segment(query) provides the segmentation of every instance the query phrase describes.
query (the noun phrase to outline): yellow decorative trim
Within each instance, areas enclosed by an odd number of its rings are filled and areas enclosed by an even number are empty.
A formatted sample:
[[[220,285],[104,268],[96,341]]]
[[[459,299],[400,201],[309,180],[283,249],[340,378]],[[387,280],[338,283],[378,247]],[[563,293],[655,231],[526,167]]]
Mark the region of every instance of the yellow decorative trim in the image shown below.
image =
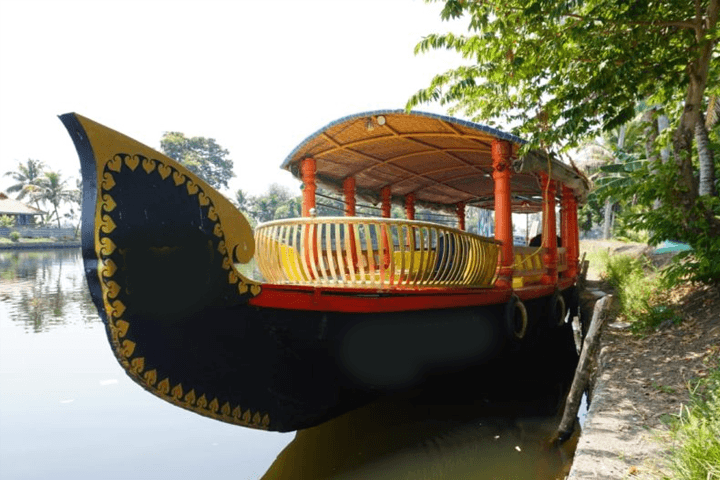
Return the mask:
[[[145,158],[142,162],[142,166],[146,173],[149,174],[154,170],[156,165],[156,161],[154,160]]]
[[[219,240],[217,250],[223,257],[223,269],[228,270],[228,284],[236,285],[239,293],[257,295],[261,292],[261,285],[248,279],[237,271],[230,256],[236,254],[228,249],[229,244],[243,255],[238,261],[249,261],[255,246],[244,241],[239,244],[233,242],[243,236],[244,231],[234,234],[232,243],[228,243],[226,235],[221,226],[218,213],[210,198],[203,190],[204,184],[177,170],[162,159],[148,158],[139,154],[132,155],[115,154],[102,165],[97,165],[100,188],[98,195],[100,199],[96,208],[95,222],[96,226],[95,235],[96,253],[98,260],[98,273],[112,346],[120,363],[134,380],[155,395],[175,405],[224,422],[260,429],[269,429],[270,415],[232,405],[228,402],[221,404],[217,396],[208,401],[204,393],[198,398],[194,388],[185,393],[181,383],[173,384],[168,376],[158,382],[158,371],[154,369],[146,370],[145,357],[134,357],[136,343],[126,338],[131,326],[130,322],[122,317],[127,307],[117,298],[123,287],[113,280],[118,268],[114,261],[109,258],[118,248],[109,236],[118,227],[108,213],[114,211],[117,204],[110,192],[116,184],[113,172],[120,173],[124,165],[134,172],[144,172],[149,175],[156,171],[163,181],[171,177],[174,184],[179,187],[184,185],[188,195],[196,195],[200,205],[208,208],[207,218],[214,223],[213,233]]]

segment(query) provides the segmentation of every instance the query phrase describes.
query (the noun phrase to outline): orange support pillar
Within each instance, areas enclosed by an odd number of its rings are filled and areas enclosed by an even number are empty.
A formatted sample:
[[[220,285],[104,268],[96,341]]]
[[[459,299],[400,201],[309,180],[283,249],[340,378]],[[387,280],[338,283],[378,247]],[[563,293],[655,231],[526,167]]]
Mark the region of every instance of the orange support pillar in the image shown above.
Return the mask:
[[[316,164],[315,159],[311,158],[306,158],[301,161],[300,167],[303,184],[302,217],[311,217],[311,210],[315,210],[316,202],[315,194],[316,192],[316,185],[315,180]],[[314,264],[318,257],[317,244],[317,234],[315,225],[304,225],[302,238],[304,258],[305,264],[309,266]]]
[[[464,202],[458,202],[456,206],[456,212],[458,219],[458,229],[465,231],[466,226],[465,221],[465,208],[466,206]]]
[[[493,172],[495,203],[495,239],[502,242],[500,260],[497,272],[496,288],[512,288],[512,283],[514,259],[513,250],[513,239],[511,191],[510,182],[512,173],[511,166],[511,143],[493,138],[491,149],[493,165]]]
[[[303,184],[303,186],[302,217],[311,217],[310,210],[315,208],[316,204],[315,200],[316,186],[315,180],[316,162],[314,158],[306,158],[301,161],[301,173]]]
[[[409,220],[415,220],[415,195],[412,193],[408,193],[405,197],[406,218]]]
[[[344,212],[345,216],[352,217],[356,216],[356,204],[355,193],[356,185],[354,177],[346,177],[343,182],[343,189],[345,205]]]
[[[356,216],[356,197],[355,199],[356,186],[355,177],[346,177],[343,182],[343,189],[345,205],[344,212],[345,216],[350,217]],[[349,240],[351,257],[354,265],[358,265],[358,259],[355,239],[354,226],[350,224],[346,225]]]
[[[382,188],[380,192],[382,205],[382,218],[391,218],[391,186],[387,186]],[[390,264],[390,246],[387,231],[384,227],[382,230],[382,239],[384,266],[386,269]]]
[[[542,257],[546,272],[543,276],[541,282],[547,285],[556,284],[558,279],[557,262],[558,253],[557,250],[557,223],[555,210],[556,182],[549,179],[547,175],[543,173],[541,176],[541,183],[543,194],[543,220],[542,245],[545,251]]]
[[[562,207],[565,217],[563,236],[563,245],[565,246],[568,265],[566,276],[569,278],[575,278],[578,274],[579,252],[579,233],[577,217],[577,201],[571,189],[563,185],[562,196]]]
[[[391,218],[391,186],[387,186],[382,188],[380,192],[381,196],[382,208],[382,218]]]

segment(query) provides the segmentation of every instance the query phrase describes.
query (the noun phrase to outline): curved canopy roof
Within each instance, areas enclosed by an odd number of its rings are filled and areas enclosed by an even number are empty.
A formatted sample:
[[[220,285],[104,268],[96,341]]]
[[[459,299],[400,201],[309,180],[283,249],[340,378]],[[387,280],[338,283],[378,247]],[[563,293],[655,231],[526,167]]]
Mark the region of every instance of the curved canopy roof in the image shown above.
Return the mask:
[[[452,210],[458,202],[491,209],[494,201],[494,187],[492,176],[491,142],[495,138],[509,141],[512,145],[515,173],[511,178],[514,212],[531,212],[541,210],[541,190],[538,171],[550,172],[551,176],[573,189],[580,202],[584,201],[589,185],[584,176],[574,169],[539,152],[533,152],[517,159],[517,152],[525,142],[518,137],[483,125],[441,115],[400,110],[381,110],[351,115],[332,122],[308,137],[285,160],[282,167],[300,179],[300,161],[311,156],[316,160],[316,182],[341,192],[344,178],[355,176],[357,195],[373,203],[378,203],[380,189],[390,185],[394,203],[404,205],[404,195],[414,193],[418,205],[441,210]]]

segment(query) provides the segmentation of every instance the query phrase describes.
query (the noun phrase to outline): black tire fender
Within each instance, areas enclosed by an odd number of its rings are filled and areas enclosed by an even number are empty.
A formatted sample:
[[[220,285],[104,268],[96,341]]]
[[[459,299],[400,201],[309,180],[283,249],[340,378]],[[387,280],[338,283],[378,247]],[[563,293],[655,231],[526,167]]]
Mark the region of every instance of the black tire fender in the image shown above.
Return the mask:
[[[560,327],[564,325],[567,312],[565,300],[560,291],[556,290],[552,296],[548,300],[547,312],[548,316],[548,320],[550,327]]]
[[[517,295],[512,295],[505,307],[505,318],[504,318],[506,333],[509,339],[518,342],[524,338],[528,329],[528,316],[526,307]]]

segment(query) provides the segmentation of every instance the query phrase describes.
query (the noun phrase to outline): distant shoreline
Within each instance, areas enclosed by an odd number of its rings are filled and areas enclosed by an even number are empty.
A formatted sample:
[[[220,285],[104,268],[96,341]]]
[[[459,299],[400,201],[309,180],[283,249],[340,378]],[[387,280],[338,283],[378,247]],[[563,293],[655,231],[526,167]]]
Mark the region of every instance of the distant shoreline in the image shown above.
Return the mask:
[[[48,249],[71,248],[81,248],[81,241],[72,241],[70,242],[24,242],[0,243],[0,251],[7,250],[43,250]]]

